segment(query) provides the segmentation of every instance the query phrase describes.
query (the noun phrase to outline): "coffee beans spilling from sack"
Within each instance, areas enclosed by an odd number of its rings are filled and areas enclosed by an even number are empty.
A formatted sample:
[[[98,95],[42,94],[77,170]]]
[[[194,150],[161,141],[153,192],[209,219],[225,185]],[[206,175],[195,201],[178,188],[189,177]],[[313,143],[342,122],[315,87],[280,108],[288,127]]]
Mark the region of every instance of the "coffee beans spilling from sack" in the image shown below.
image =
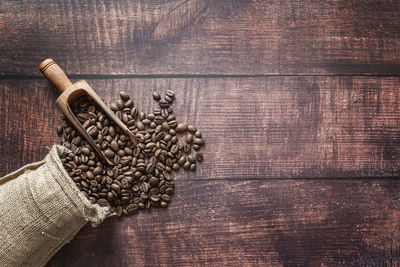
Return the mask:
[[[167,207],[174,191],[173,171],[177,171],[181,168],[195,172],[197,163],[203,161],[203,155],[199,150],[204,144],[204,140],[200,131],[194,126],[178,122],[170,106],[176,97],[173,91],[167,90],[163,100],[159,93],[154,93],[153,97],[158,103],[160,108],[153,109],[153,113],[147,114],[138,111],[130,97],[126,92],[120,92],[118,100],[110,105],[111,109],[137,138],[139,144],[135,147],[121,129],[103,113],[89,97],[84,96],[77,99],[71,106],[72,111],[96,144],[115,165],[111,166],[99,159],[89,144],[69,122],[63,117],[61,124],[56,130],[61,139],[62,144],[73,152],[62,156],[63,165],[80,190],[85,194],[92,203],[97,203],[102,206],[109,206],[118,216],[132,214],[141,209],[148,209],[152,207]]]

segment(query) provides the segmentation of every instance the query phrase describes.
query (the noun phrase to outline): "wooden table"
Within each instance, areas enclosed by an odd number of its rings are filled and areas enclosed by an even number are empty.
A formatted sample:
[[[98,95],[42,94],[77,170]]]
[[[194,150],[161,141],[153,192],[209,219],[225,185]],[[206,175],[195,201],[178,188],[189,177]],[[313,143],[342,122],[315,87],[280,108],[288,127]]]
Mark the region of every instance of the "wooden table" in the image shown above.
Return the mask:
[[[0,176],[25,164],[42,159],[51,145],[58,142],[55,129],[60,117],[55,104],[57,94],[38,71],[38,64],[47,57],[55,59],[74,81],[84,78],[108,102],[116,99],[119,89],[131,93],[137,106],[148,113],[154,106],[152,92],[173,89],[178,97],[175,107],[178,120],[196,124],[206,138],[205,161],[195,174],[180,172],[176,177],[177,190],[169,209],[141,213],[122,220],[110,219],[96,229],[87,226],[51,260],[48,266],[349,266],[377,266],[400,264],[400,183],[399,179],[400,132],[400,4],[396,1],[305,1],[295,0],[273,1],[208,1],[204,0],[148,1],[41,1],[25,4],[21,1],[5,1],[0,6],[0,154]]]

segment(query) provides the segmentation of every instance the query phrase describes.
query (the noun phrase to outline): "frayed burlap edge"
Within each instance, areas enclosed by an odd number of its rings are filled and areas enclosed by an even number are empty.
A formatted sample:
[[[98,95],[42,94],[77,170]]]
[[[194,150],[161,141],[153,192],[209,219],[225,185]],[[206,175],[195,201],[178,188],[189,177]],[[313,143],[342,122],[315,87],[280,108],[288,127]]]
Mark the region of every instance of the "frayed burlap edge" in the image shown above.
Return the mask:
[[[79,189],[75,184],[68,174],[64,168],[59,156],[65,153],[69,153],[68,149],[63,146],[58,145],[54,145],[47,156],[46,155],[45,161],[50,161],[52,168],[49,168],[58,184],[60,185],[64,192],[74,205],[81,214],[86,221],[90,222],[93,227],[97,226],[99,224],[108,216],[110,212],[109,207],[102,207],[97,204],[92,204]]]

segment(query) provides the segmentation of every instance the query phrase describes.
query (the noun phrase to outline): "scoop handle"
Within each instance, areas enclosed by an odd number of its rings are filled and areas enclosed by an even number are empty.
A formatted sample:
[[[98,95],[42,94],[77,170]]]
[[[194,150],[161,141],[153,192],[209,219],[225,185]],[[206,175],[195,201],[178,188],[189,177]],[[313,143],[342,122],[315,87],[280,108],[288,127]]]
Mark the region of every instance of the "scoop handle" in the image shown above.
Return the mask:
[[[71,82],[59,65],[57,65],[53,59],[45,59],[39,66],[39,68],[43,75],[57,88],[61,95],[68,87],[72,86]]]

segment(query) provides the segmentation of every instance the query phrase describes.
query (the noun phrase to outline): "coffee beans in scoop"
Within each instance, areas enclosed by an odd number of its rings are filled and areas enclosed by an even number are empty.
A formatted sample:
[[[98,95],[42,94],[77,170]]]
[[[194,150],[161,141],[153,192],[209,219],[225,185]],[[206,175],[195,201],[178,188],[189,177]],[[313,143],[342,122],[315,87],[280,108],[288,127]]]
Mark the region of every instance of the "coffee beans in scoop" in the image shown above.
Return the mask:
[[[78,98],[71,106],[71,110],[98,146],[110,160],[114,162],[114,166],[108,165],[99,159],[89,144],[69,122],[63,117],[61,123],[57,128],[57,132],[61,139],[61,144],[71,150],[69,154],[63,155],[61,159],[65,168],[77,186],[87,197],[92,203],[96,203],[102,206],[110,206],[112,211],[118,216],[134,214],[140,210],[156,207],[166,208],[170,202],[175,188],[172,174],[182,168],[188,171],[195,171],[199,162],[203,161],[203,154],[199,151],[204,145],[204,140],[201,132],[193,125],[189,125],[185,122],[178,122],[171,106],[175,99],[175,92],[167,90],[163,99],[159,93],[153,93],[153,99],[158,102],[159,108],[155,108],[152,113],[146,114],[137,109],[128,93],[124,92],[119,92],[119,98],[116,102],[109,105],[111,109],[136,137],[138,142],[138,146],[133,146],[128,136],[111,120],[98,107],[93,100],[86,96]]]

